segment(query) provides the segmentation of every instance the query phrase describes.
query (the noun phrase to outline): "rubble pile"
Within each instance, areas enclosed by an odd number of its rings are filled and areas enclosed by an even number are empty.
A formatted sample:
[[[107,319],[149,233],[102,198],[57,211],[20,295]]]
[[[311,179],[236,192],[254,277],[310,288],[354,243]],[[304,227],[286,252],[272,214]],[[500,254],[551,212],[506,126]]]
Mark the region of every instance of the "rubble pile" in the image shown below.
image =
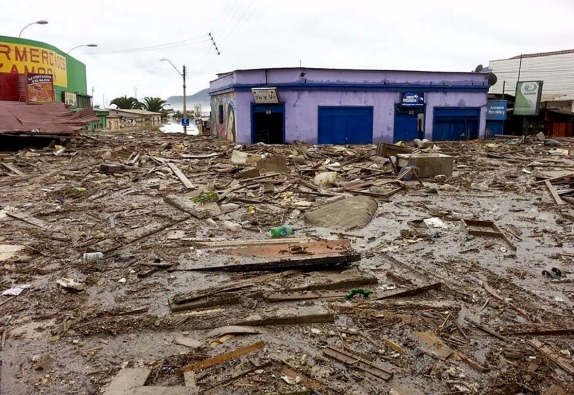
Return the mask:
[[[141,132],[78,134],[69,144],[0,153],[0,291],[1,393],[92,394],[565,394],[574,392],[572,259],[574,255],[574,180],[573,141],[506,138],[478,141],[426,143],[403,147],[385,144],[358,146],[314,146],[303,143],[243,146],[209,137]]]

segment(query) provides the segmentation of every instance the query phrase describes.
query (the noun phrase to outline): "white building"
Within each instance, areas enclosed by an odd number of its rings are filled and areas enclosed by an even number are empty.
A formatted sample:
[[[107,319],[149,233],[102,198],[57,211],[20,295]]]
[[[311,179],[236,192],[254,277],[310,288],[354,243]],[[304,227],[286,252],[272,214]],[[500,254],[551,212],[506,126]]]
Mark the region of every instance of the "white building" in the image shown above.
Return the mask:
[[[489,66],[490,71],[496,75],[498,79],[497,83],[490,88],[489,93],[498,94],[509,94],[514,96],[516,88],[516,84],[520,75],[520,81],[543,81],[542,100],[551,100],[563,96],[567,96],[574,97],[574,49],[560,51],[517,55],[508,59],[494,60],[490,61]]]

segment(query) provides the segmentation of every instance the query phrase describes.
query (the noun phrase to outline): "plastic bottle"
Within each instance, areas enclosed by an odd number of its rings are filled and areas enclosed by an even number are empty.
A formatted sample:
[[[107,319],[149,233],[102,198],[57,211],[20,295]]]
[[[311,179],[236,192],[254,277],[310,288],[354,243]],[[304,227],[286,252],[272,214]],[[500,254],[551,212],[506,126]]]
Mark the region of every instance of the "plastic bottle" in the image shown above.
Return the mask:
[[[294,233],[294,228],[290,226],[278,226],[280,227],[275,227],[271,228],[270,233],[271,237],[275,238],[284,237],[290,235]]]

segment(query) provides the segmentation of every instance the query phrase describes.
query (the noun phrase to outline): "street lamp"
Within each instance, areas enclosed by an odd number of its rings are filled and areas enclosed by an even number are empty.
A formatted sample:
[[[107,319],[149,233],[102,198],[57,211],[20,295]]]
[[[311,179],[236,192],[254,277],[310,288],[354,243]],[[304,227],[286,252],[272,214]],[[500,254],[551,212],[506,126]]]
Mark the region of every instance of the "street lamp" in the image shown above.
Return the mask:
[[[169,62],[172,66],[183,79],[183,118],[187,118],[186,109],[186,67],[187,66],[183,65],[183,73],[180,72],[177,68],[170,60],[166,58],[163,58],[159,60],[161,61],[165,61]],[[184,130],[184,134],[187,134],[187,126],[183,126]],[[183,120],[182,119],[182,123],[183,125]]]
[[[21,30],[19,34],[19,38],[20,38],[23,31],[28,27],[32,25],[37,24],[43,25],[48,24],[48,21],[44,20],[40,20],[35,22],[34,22],[27,25]]]
[[[98,47],[98,45],[96,44],[82,44],[84,45],[79,45],[72,48],[67,52],[68,54],[73,50],[80,47]]]

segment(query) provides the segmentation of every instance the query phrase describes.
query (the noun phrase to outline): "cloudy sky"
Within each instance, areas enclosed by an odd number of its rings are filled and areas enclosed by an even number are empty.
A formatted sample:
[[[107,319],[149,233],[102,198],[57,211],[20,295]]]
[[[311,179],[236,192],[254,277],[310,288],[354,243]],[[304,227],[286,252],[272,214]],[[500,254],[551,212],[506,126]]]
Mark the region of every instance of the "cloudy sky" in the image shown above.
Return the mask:
[[[570,29],[574,16],[574,2],[570,0],[548,0],[544,2],[529,0],[405,0],[401,1],[379,0],[329,1],[316,0],[205,0],[200,2],[176,0],[156,3],[130,0],[102,0],[98,2],[17,0],[3,4],[0,16],[0,35],[17,37],[23,27],[37,20],[48,20],[48,25],[32,25],[24,30],[22,37],[50,44],[66,52],[77,45],[96,43],[98,48],[79,47],[71,53],[87,66],[88,94],[93,93],[95,105],[119,96],[166,97],[182,94],[182,79],[168,62],[161,62],[160,58],[169,58],[181,72],[183,64],[188,68],[188,95],[207,87],[217,73],[247,68],[284,67],[310,67],[423,70],[440,71],[471,71],[479,64],[488,65],[489,60],[506,58],[521,54],[574,48],[574,30]],[[208,34],[212,35],[219,52],[219,56]]]

